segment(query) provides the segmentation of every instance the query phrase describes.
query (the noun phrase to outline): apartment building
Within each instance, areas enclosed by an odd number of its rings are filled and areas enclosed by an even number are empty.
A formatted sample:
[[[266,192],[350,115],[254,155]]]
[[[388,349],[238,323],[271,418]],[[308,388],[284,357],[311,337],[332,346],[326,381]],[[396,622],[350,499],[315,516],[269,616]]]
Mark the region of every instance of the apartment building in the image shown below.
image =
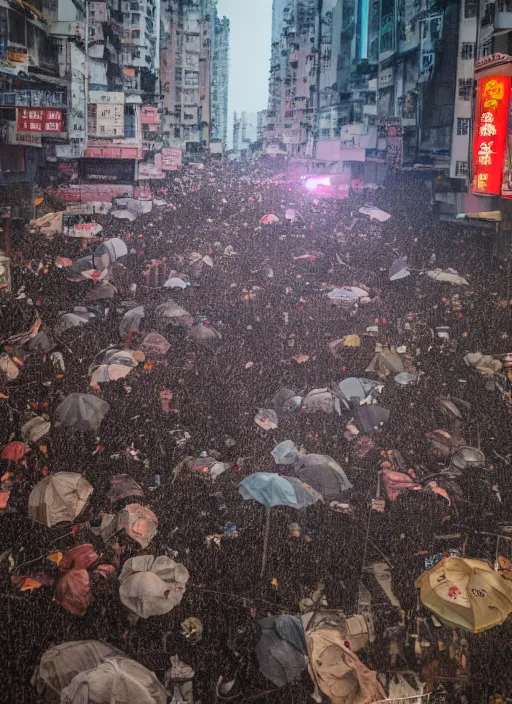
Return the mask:
[[[390,168],[436,168],[449,172],[457,78],[455,70],[463,46],[459,46],[459,3],[451,0],[323,0],[314,2],[291,0],[284,5],[275,0],[273,41],[265,144],[268,151],[277,141],[280,152],[331,163],[334,168],[350,173],[354,181],[381,181]]]
[[[189,152],[198,152],[209,148],[211,139],[225,141],[227,134],[227,102],[229,59],[229,22],[226,18],[218,19],[216,0],[163,0],[161,7],[161,27],[160,66],[161,90],[163,102],[163,141],[170,146],[177,147]]]
[[[227,144],[228,124],[228,103],[229,81],[229,51],[230,23],[228,18],[215,16],[215,41],[213,57],[212,100],[211,139],[221,143],[225,149]]]
[[[242,111],[239,117],[235,111],[233,122],[233,153],[240,155],[244,152],[248,152],[250,148],[251,144],[255,143],[258,139],[258,124],[259,114],[246,111]]]

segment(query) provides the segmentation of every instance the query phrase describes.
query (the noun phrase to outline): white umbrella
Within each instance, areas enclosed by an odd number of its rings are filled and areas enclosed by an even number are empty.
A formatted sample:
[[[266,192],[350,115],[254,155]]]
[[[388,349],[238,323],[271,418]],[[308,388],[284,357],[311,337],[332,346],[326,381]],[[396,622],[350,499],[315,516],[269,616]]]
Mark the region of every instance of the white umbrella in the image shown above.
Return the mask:
[[[390,268],[389,273],[389,280],[392,281],[400,280],[409,276],[411,272],[409,266],[407,262],[407,257],[401,257],[394,260]]]

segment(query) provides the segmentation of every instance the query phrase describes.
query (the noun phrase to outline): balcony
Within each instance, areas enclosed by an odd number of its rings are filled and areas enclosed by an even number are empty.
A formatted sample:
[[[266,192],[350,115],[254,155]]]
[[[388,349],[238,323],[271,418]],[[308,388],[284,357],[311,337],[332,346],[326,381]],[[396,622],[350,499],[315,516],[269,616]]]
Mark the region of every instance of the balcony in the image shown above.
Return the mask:
[[[0,92],[0,106],[9,107],[67,108],[67,102],[66,93],[59,91],[29,90],[19,90],[10,92]]]

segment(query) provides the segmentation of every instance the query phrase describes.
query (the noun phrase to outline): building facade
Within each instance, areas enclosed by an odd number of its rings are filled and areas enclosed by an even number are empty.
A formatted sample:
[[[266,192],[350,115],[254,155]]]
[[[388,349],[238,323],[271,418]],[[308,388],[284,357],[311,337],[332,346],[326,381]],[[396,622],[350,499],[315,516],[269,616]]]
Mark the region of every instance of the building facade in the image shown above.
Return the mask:
[[[248,152],[252,144],[258,141],[258,127],[259,113],[242,111],[239,117],[235,111],[233,121],[233,153],[240,155],[244,152]]]
[[[212,102],[211,135],[212,141],[220,142],[225,150],[227,144],[228,126],[228,103],[229,81],[229,49],[230,23],[228,18],[215,16],[215,41],[213,57]]]
[[[460,3],[453,0],[290,0],[286,3],[275,1],[272,51],[265,145],[266,153],[279,153],[326,162],[350,173],[354,181],[381,181],[388,169],[419,168],[437,168],[447,172],[450,168],[457,77],[453,67],[459,63]]]

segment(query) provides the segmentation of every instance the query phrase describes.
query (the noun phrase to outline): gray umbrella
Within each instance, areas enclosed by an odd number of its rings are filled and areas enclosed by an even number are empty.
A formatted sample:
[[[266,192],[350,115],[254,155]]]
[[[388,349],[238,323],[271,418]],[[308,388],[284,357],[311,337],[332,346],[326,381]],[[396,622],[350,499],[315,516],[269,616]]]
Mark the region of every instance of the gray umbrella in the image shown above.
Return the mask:
[[[119,330],[122,337],[127,337],[130,331],[131,330],[140,331],[142,322],[145,316],[144,306],[138,306],[126,312],[122,319],[119,326]]]
[[[57,408],[55,414],[55,426],[61,425],[75,428],[79,430],[89,430],[98,431],[103,418],[109,410],[110,406],[107,402],[100,398],[91,394],[77,393],[71,393]]]
[[[299,479],[313,488],[328,501],[339,499],[342,493],[352,488],[352,485],[340,465],[332,458],[328,456],[319,454],[297,455],[295,466],[295,471]]]
[[[284,686],[298,677],[306,666],[307,660],[304,630],[301,620],[294,616],[284,615],[276,618],[270,617],[258,621],[262,631],[260,640],[257,645],[255,650],[258,660],[260,670],[265,677],[279,687]]]
[[[370,406],[359,406],[354,409],[355,422],[357,427],[366,435],[367,435],[386,423],[389,419],[390,412],[389,410],[378,405],[374,405]]]
[[[58,327],[60,332],[86,324],[95,318],[95,314],[90,312],[84,307],[75,307],[72,313],[65,313],[61,315]]]
[[[394,281],[399,280],[405,278],[409,276],[411,272],[409,266],[407,262],[407,257],[404,256],[394,260],[390,268],[389,273],[389,277],[390,281]]]

